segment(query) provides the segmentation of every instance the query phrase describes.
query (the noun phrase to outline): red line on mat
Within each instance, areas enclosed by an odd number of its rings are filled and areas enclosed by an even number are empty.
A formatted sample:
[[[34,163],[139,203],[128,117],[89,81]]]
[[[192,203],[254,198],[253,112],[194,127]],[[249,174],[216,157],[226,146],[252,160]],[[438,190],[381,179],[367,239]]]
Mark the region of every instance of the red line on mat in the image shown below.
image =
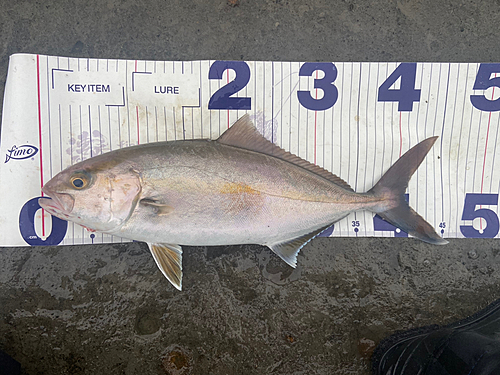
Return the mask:
[[[38,106],[38,114],[39,136],[39,145],[40,173],[41,189],[44,185],[43,174],[43,169],[42,146],[42,131],[41,108],[41,97],[40,84],[39,55],[37,55],[37,84]],[[45,213],[42,208],[42,236],[45,237],[45,225],[44,221]],[[43,191],[41,191],[41,196],[44,197]]]

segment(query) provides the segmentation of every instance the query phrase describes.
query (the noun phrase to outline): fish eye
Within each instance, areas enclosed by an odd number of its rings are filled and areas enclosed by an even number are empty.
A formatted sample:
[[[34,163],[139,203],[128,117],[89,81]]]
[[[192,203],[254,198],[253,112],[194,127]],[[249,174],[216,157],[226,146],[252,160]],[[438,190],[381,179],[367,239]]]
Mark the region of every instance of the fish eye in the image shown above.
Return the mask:
[[[76,190],[81,190],[89,186],[90,179],[89,177],[82,173],[77,173],[71,177],[70,182],[73,188],[78,189]]]

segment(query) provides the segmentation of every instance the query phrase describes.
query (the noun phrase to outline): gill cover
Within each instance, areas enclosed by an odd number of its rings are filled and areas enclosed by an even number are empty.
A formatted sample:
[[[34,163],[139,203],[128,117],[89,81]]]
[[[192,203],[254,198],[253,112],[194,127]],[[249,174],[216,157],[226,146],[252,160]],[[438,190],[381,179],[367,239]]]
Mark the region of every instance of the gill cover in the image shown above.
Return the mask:
[[[113,230],[125,223],[131,215],[138,202],[141,190],[141,185],[138,173],[131,169],[128,172],[115,175],[108,176],[108,178],[110,197],[109,203],[110,217],[105,229],[100,230]]]

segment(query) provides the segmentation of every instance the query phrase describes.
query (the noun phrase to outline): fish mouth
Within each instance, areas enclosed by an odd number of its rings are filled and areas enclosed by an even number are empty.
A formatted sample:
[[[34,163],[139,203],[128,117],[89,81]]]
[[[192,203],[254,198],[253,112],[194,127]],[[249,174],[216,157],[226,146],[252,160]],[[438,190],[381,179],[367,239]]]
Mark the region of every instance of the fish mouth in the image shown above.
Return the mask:
[[[70,219],[70,214],[73,208],[74,204],[74,200],[71,195],[63,193],[55,193],[51,192],[48,194],[44,190],[44,192],[48,197],[39,198],[38,202],[41,207],[45,210],[52,215],[60,218],[66,220]]]

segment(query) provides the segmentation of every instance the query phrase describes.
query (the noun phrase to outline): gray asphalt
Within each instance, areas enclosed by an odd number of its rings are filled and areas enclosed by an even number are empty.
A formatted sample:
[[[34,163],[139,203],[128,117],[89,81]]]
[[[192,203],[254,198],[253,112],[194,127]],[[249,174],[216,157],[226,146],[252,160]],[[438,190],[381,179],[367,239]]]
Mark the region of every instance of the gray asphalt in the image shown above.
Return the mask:
[[[451,240],[449,245],[436,247],[411,239],[338,239],[316,238],[299,254],[297,269],[293,270],[268,250],[259,246],[199,247],[185,249],[183,292],[179,293],[161,276],[145,244],[24,248],[0,248],[0,348],[21,363],[25,374],[369,374],[371,351],[380,340],[393,332],[424,325],[448,323],[473,313],[500,297],[500,242],[496,240]],[[166,60],[232,59],[290,61],[402,61],[487,62],[500,60],[499,2],[411,0],[391,1],[290,0],[104,1],[0,1],[0,91],[3,95],[9,55],[20,52],[79,57]]]

